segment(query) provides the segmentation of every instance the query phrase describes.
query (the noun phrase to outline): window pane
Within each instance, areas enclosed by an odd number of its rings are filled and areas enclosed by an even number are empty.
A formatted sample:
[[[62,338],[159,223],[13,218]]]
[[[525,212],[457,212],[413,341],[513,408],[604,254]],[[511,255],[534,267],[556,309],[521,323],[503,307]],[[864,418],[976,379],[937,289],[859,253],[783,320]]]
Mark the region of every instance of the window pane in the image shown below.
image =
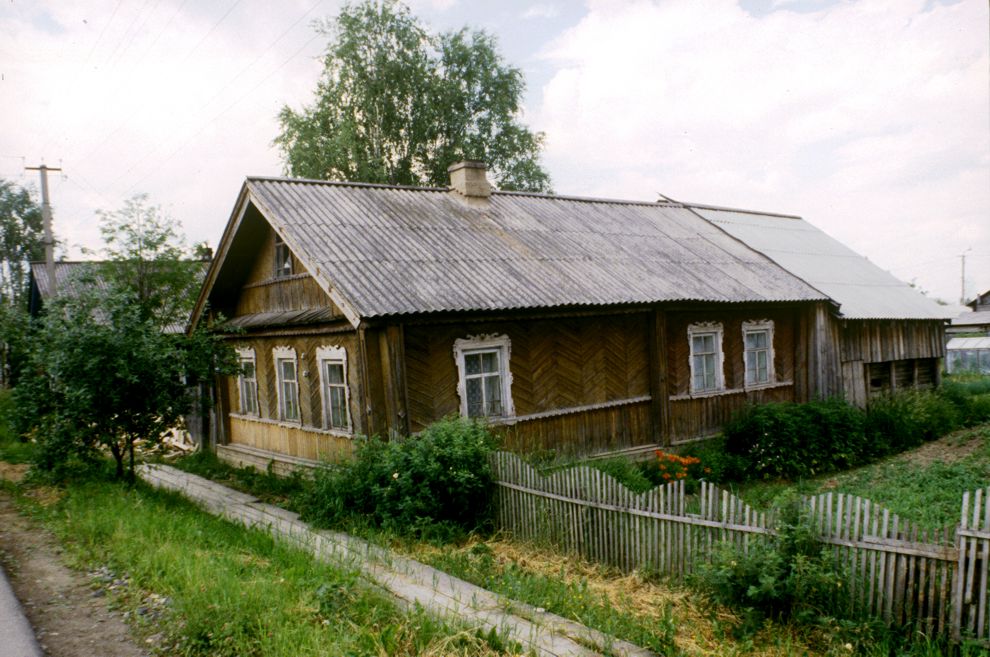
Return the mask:
[[[246,360],[241,362],[242,366],[243,376],[249,379],[255,379],[255,366],[254,361],[250,360]]]
[[[496,373],[499,371],[498,358],[497,352],[487,352],[481,354],[482,360],[482,371],[486,373]]]
[[[334,362],[326,362],[326,380],[328,384],[344,384],[344,377],[343,364]]]
[[[344,386],[333,386],[329,388],[329,419],[331,427],[338,428],[346,428],[347,424],[346,419],[346,399]]]
[[[482,388],[482,383],[480,379],[475,378],[466,380],[467,408],[469,417],[484,417],[484,404]]]
[[[745,379],[746,384],[752,384],[756,382],[756,372],[757,368],[756,363],[756,352],[748,351],[745,357],[746,364]]]
[[[468,375],[480,373],[482,371],[481,358],[481,354],[473,353],[475,354],[467,354],[464,356],[465,362],[465,370]]]
[[[502,414],[501,393],[501,380],[499,376],[489,376],[484,378],[485,385],[486,411],[486,415],[491,416],[497,416]]]
[[[707,353],[713,353],[715,350],[715,344],[714,335],[711,334],[703,336],[704,351]]]
[[[284,381],[295,381],[296,377],[295,372],[295,361],[288,359],[280,360],[281,374]]]
[[[289,420],[299,420],[299,411],[297,395],[297,391],[294,383],[289,381],[283,381],[282,387],[284,404],[284,419]]]

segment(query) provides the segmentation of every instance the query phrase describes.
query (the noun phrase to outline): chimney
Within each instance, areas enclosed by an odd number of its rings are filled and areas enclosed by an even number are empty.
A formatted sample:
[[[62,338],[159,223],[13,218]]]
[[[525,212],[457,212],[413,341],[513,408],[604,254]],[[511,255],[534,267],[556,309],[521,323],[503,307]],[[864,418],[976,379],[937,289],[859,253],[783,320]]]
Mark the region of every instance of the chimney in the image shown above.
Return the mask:
[[[450,184],[452,189],[468,199],[486,200],[491,194],[491,189],[486,176],[486,166],[484,162],[473,160],[465,160],[452,165],[447,169],[450,176]]]

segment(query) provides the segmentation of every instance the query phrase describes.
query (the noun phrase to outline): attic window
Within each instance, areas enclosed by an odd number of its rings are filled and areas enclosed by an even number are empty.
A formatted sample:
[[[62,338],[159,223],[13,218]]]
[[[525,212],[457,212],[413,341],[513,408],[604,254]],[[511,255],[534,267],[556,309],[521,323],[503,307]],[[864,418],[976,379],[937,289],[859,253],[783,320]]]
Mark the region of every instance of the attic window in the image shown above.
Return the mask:
[[[274,278],[286,277],[292,275],[292,260],[290,250],[280,236],[276,234],[274,246]]]

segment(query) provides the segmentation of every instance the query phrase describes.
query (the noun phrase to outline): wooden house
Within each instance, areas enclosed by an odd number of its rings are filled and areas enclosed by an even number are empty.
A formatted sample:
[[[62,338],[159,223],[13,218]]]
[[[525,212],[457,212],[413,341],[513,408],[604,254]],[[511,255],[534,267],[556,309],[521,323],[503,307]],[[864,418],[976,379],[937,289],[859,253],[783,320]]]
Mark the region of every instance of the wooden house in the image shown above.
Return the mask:
[[[734,236],[690,206],[493,191],[481,163],[465,162],[451,167],[451,188],[420,188],[253,177],[244,183],[193,313],[193,324],[218,316],[240,332],[231,337],[243,363],[243,375],[218,382],[216,442],[220,456],[242,463],[290,463],[347,455],[356,434],[398,436],[414,433],[450,413],[483,418],[501,435],[507,448],[527,451],[547,449],[584,454],[644,450],[712,434],[745,404],[811,398],[841,392],[836,303],[826,294]]]

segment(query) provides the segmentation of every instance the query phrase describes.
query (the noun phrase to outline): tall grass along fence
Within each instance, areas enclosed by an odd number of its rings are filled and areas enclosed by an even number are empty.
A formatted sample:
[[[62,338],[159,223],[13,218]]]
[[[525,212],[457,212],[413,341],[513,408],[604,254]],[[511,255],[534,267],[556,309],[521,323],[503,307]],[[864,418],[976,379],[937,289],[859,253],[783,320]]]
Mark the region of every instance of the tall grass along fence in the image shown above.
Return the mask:
[[[702,481],[699,494],[688,496],[682,479],[638,495],[608,475],[590,467],[573,467],[545,477],[513,454],[498,452],[491,457],[498,490],[497,521],[502,530],[526,540],[546,541],[584,557],[628,571],[642,569],[680,579],[708,560],[716,543],[727,541],[744,550],[753,542],[776,533],[774,514],[756,511],[729,492]],[[925,531],[870,500],[856,496],[828,493],[804,499],[802,503],[822,542],[832,546],[840,570],[847,575],[851,604],[860,612],[877,615],[889,622],[923,628],[931,635],[946,634],[957,641],[966,635],[990,644],[990,611],[988,601],[990,548],[990,487],[963,495],[960,525],[953,529]]]

